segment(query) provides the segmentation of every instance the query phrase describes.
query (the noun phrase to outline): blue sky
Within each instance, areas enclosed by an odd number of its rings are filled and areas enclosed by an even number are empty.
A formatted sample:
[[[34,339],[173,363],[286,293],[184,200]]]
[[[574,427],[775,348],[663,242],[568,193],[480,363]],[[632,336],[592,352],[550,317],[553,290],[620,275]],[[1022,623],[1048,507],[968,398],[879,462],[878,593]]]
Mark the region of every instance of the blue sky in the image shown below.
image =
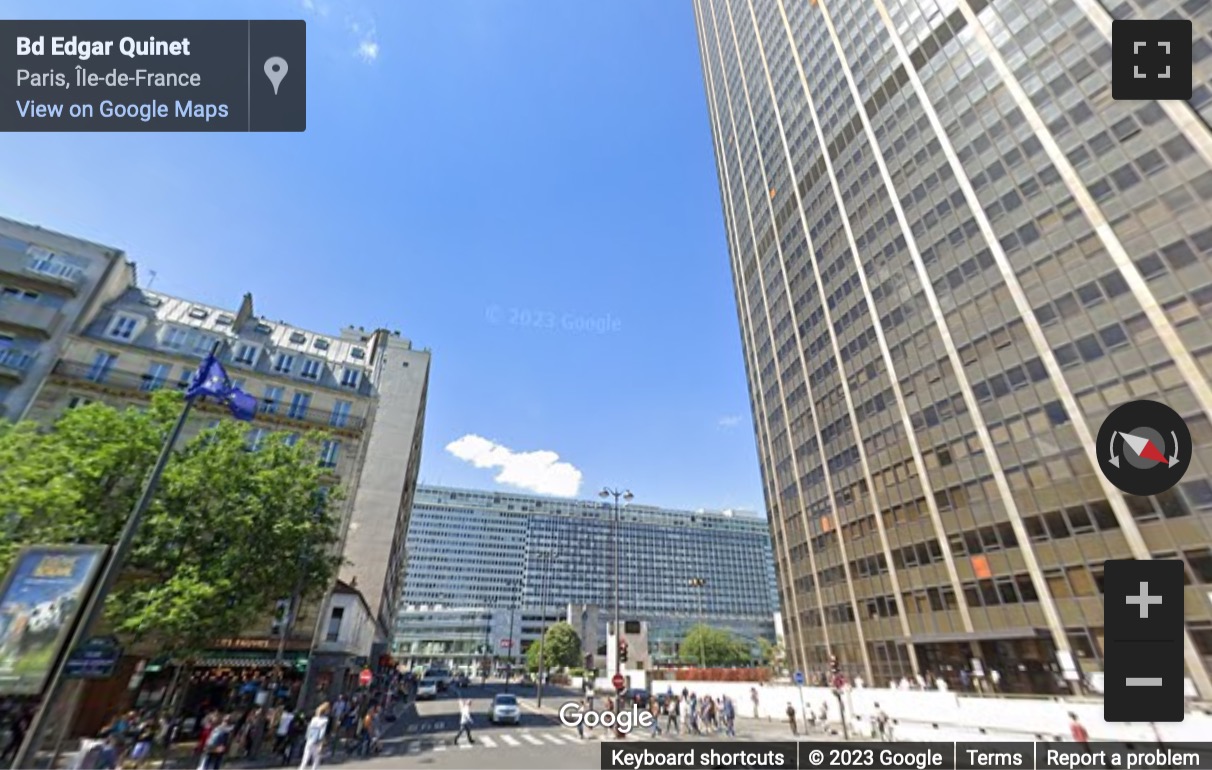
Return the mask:
[[[178,2],[0,2],[7,18],[290,18],[308,19],[308,132],[301,134],[8,134],[0,142],[0,213],[125,249],[158,290],[231,307],[250,289],[261,314],[331,333],[348,324],[396,329],[434,355],[422,472],[424,482],[492,489],[500,472],[534,489],[591,495],[604,484],[631,487],[639,502],[693,508],[762,508],[761,490],[692,12],[687,0],[389,0],[379,3],[297,0]],[[505,467],[479,468],[467,460],[490,455]]]

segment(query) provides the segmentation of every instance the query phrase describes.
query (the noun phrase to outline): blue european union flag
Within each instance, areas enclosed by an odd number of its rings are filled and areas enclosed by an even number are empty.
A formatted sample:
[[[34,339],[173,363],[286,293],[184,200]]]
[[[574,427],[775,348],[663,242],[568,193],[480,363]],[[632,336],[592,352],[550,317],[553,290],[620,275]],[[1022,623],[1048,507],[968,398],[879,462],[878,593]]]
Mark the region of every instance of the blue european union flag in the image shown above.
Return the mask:
[[[191,400],[200,396],[214,398],[227,406],[235,418],[250,422],[256,414],[257,402],[255,397],[234,386],[226,372],[216,357],[209,354],[200,367],[186,393],[186,398]]]

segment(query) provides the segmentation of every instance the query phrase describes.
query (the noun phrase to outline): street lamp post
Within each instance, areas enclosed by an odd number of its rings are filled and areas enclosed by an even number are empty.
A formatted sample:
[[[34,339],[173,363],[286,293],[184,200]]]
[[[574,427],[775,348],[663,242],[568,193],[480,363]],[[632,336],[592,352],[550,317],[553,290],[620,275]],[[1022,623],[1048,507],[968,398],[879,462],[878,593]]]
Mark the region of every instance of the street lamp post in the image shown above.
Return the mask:
[[[621,490],[604,487],[598,494],[603,499],[614,497],[614,512],[612,528],[613,550],[613,571],[614,587],[613,606],[613,623],[615,638],[615,676],[621,676],[621,664],[619,644],[621,639],[620,614],[620,565],[619,554],[620,532],[620,499],[630,501],[635,497],[630,490]],[[615,704],[616,713],[621,709],[621,699],[616,693]]]
[[[694,577],[689,580],[689,585],[693,588],[697,589],[699,624],[704,628],[704,632],[700,634],[700,661],[703,668],[707,668],[705,642],[705,632],[706,626],[703,608],[704,604],[704,600],[703,596],[707,582],[705,577]]]
[[[542,701],[546,624],[546,612],[547,590],[551,569],[551,562],[557,552],[548,550],[538,553],[546,564],[541,585],[540,602],[542,613],[540,627],[539,654],[536,687],[536,707],[542,708]]]

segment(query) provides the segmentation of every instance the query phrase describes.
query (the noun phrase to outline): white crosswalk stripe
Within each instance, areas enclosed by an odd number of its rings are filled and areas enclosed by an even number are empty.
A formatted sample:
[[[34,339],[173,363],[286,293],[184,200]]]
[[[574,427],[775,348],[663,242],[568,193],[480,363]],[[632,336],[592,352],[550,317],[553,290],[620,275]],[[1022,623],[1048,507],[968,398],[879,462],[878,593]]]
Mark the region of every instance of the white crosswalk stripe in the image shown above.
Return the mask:
[[[479,739],[479,742],[483,743],[483,745],[489,748],[496,748],[497,746],[496,742],[490,737],[484,736]]]
[[[509,735],[502,735],[501,738],[507,745],[516,747],[522,744],[515,738]]]
[[[564,740],[557,736],[548,734],[544,734],[542,737],[547,740],[547,741],[556,745],[564,745]]]
[[[448,748],[444,743],[433,744],[433,751],[444,751]]]
[[[533,745],[540,746],[545,744],[540,740],[532,735],[528,734],[523,734],[522,736],[525,740]]]
[[[469,743],[463,744],[465,743],[461,743],[457,746],[462,750],[469,750],[473,748],[473,745]]]

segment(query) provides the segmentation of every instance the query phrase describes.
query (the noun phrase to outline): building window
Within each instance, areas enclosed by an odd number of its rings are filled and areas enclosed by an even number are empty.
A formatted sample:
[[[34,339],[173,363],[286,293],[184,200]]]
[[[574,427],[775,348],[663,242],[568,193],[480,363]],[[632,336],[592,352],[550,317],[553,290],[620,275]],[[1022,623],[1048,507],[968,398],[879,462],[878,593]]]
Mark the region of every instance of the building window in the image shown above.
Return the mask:
[[[353,348],[350,353],[351,357],[360,360],[365,358],[365,350],[361,348]]]
[[[234,361],[238,363],[251,366],[255,365],[259,349],[255,346],[245,343],[241,343],[238,348],[235,356]]]
[[[31,258],[27,264],[27,269],[34,272],[56,277],[64,278],[76,282],[83,274],[82,268],[70,260],[40,247],[33,246],[28,249]]]
[[[288,434],[285,440],[286,445],[290,447],[294,447],[300,439],[300,434],[296,432],[291,432],[293,433]]]
[[[0,299],[36,303],[39,299],[41,295],[37,292],[29,291],[11,287],[3,287],[0,291]]]
[[[277,357],[274,366],[274,371],[281,373],[289,373],[292,371],[294,363],[294,356],[286,353],[280,353]]]
[[[322,362],[314,359],[305,359],[300,373],[301,377],[314,380],[318,380],[320,376],[322,368]]]
[[[276,414],[279,406],[284,397],[284,388],[277,386],[267,386],[261,404],[260,411],[265,414]]]
[[[194,352],[202,357],[210,354],[214,348],[216,339],[208,335],[202,334],[198,334],[195,341],[194,348]]]
[[[299,391],[294,394],[289,410],[288,417],[295,419],[305,419],[310,405],[311,398],[311,394]]]
[[[342,400],[338,400],[334,405],[332,415],[329,423],[333,427],[341,428],[346,426],[352,410],[352,402]]]
[[[161,342],[162,346],[174,350],[182,350],[187,346],[190,332],[182,328],[169,326],[163,331]]]
[[[344,608],[340,607],[334,607],[332,611],[326,635],[326,641],[331,643],[338,642],[344,613]]]
[[[103,351],[98,351],[91,367],[87,375],[87,379],[91,381],[100,383],[104,381],[113,367],[118,355]]]
[[[320,458],[320,466],[326,468],[334,468],[337,464],[340,447],[340,441],[328,439],[324,441],[321,447]]]
[[[162,388],[165,384],[170,375],[172,367],[169,363],[154,362],[150,364],[148,372],[142,376],[141,390],[149,392]]]
[[[247,438],[247,446],[250,451],[258,451],[263,444],[268,430],[261,428],[254,428],[249,431]]]
[[[129,316],[118,316],[114,321],[110,331],[110,336],[118,339],[131,340],[137,327],[137,319]]]
[[[69,398],[67,405],[67,409],[73,409],[79,407],[86,406],[94,402],[92,399],[84,396],[74,395]]]
[[[343,370],[341,382],[342,386],[355,389],[358,388],[360,380],[360,370],[349,368]]]

